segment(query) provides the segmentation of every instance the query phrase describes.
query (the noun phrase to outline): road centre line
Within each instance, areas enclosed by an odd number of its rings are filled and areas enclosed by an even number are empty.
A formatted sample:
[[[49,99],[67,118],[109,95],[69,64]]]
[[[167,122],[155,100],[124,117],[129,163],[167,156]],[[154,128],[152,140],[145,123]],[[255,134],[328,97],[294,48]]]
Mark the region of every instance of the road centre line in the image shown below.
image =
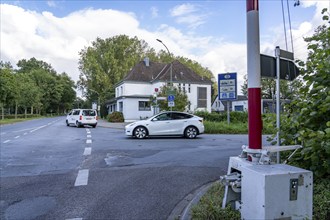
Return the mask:
[[[25,133],[22,135],[27,135],[27,133]]]
[[[44,125],[42,126],[41,126],[35,129],[30,131],[31,132],[33,132],[38,130],[47,126],[48,125]]]
[[[91,144],[92,142],[92,140],[91,139],[87,139],[86,142],[86,144]]]
[[[11,141],[9,140],[7,140],[2,143],[7,143]]]
[[[80,186],[87,185],[88,181],[89,171],[88,169],[83,169],[85,170],[79,170],[74,186]]]
[[[15,139],[19,138],[21,136],[16,136]]]
[[[87,138],[91,138],[91,135],[87,135]]]
[[[84,153],[83,154],[84,156],[91,155],[91,152],[92,148],[90,147],[88,147],[84,149]]]

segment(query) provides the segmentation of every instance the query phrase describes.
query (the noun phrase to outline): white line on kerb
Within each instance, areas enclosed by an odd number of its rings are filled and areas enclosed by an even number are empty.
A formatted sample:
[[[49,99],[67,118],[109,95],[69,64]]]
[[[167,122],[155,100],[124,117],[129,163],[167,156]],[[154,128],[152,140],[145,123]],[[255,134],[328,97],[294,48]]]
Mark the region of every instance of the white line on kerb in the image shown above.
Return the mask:
[[[7,140],[2,143],[7,143],[11,141],[9,140]]]
[[[15,139],[19,138],[21,136],[16,136]]]
[[[88,147],[84,149],[84,153],[83,154],[84,156],[91,155],[91,152],[92,148],[90,147]]]
[[[78,175],[75,182],[74,186],[78,186],[87,185],[88,181],[89,170],[87,169],[83,169],[85,170],[79,170]]]
[[[91,139],[87,139],[86,142],[86,144],[91,144],[92,142],[92,140]]]
[[[69,219],[65,219],[68,220],[83,220],[83,218],[71,218]]]

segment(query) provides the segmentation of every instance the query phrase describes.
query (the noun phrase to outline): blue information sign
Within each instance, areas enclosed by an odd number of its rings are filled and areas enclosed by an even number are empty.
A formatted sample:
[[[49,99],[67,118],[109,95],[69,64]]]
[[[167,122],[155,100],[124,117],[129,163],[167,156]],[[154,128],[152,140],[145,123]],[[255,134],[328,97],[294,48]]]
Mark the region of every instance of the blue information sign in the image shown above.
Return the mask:
[[[218,74],[218,99],[221,100],[236,100],[237,98],[237,73],[226,73],[224,74]]]
[[[173,95],[169,95],[168,97],[168,101],[171,102],[173,102],[175,100],[175,96]]]

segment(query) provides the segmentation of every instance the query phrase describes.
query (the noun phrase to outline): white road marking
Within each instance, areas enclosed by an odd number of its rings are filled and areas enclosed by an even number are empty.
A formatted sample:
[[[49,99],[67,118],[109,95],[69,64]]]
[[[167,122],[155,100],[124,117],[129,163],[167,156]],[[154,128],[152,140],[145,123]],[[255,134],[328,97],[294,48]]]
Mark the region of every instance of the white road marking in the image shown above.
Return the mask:
[[[87,130],[87,134],[90,134],[92,132],[88,131]]]
[[[83,169],[85,170],[79,170],[78,175],[75,182],[74,186],[78,186],[87,185],[88,181],[89,171],[88,169]]]
[[[90,131],[87,127],[86,129],[86,132],[89,133],[90,133]]]
[[[25,133],[22,135],[27,135],[27,133]]]
[[[15,139],[19,138],[21,136],[16,136]]]
[[[84,149],[84,153],[83,154],[84,156],[91,155],[91,152],[92,148],[90,147],[88,147]]]
[[[91,138],[91,135],[87,135],[87,138]]]
[[[83,218],[71,218],[69,219],[65,219],[68,220],[83,220]]]
[[[86,144],[91,144],[92,142],[92,140],[91,139],[87,139],[86,142]]]
[[[9,140],[7,140],[2,143],[7,143],[11,141]]]
[[[33,132],[38,130],[47,126],[48,125],[44,125],[42,126],[41,126],[35,129],[30,131],[31,132]]]
[[[51,123],[46,124],[49,125],[53,123]]]

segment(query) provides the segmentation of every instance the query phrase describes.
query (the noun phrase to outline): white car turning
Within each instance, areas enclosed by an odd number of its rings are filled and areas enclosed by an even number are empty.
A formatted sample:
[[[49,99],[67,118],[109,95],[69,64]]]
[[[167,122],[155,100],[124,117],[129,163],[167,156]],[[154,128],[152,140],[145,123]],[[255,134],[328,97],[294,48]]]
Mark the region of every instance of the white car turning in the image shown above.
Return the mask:
[[[125,134],[139,139],[142,139],[148,136],[166,136],[177,135],[192,139],[192,138],[196,138],[197,135],[204,133],[203,118],[190,114],[181,112],[171,111],[169,112],[163,112],[149,118],[145,120],[137,121],[129,124],[125,126]]]
[[[93,109],[74,109],[67,115],[66,120],[66,125],[68,126],[72,124],[79,128],[85,125],[87,125],[91,126],[95,128],[97,125],[98,116],[97,115],[97,111]]]

